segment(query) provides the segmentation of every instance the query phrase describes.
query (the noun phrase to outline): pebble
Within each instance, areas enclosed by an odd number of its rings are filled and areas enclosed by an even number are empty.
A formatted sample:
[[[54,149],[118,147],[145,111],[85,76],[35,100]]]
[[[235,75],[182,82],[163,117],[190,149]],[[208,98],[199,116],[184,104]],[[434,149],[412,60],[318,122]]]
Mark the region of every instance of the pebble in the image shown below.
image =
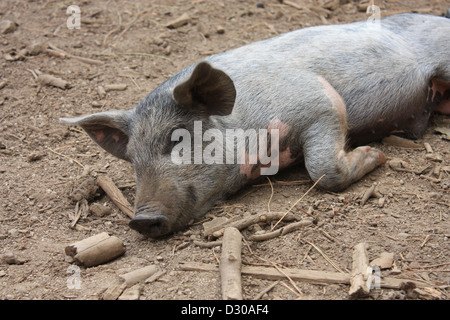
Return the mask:
[[[12,264],[20,265],[26,262],[18,258],[12,253],[8,252],[9,253],[5,253],[0,256],[0,262],[5,264],[14,265]]]
[[[5,34],[10,33],[15,31],[17,27],[17,24],[14,22],[10,20],[2,20],[0,23],[0,34]]]

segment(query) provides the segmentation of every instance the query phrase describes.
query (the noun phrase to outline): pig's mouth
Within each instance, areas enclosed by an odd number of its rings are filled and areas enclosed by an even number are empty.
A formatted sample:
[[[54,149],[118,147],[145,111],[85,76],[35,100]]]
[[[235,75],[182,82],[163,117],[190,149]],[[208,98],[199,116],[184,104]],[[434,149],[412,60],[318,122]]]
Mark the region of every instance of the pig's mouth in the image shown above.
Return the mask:
[[[135,211],[135,216],[129,223],[130,228],[134,229],[140,233],[153,238],[157,238],[169,233],[171,231],[169,219],[161,214],[152,210],[151,210],[149,206],[144,206]]]

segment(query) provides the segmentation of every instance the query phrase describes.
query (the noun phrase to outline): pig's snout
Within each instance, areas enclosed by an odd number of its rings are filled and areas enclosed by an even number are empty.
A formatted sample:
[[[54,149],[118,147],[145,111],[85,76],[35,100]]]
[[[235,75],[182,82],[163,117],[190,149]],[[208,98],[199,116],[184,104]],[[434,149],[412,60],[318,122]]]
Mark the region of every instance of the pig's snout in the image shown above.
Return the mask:
[[[155,238],[162,236],[170,232],[170,226],[169,219],[159,213],[152,211],[147,207],[142,207],[137,210],[135,216],[129,223],[130,228],[134,229],[142,234]]]

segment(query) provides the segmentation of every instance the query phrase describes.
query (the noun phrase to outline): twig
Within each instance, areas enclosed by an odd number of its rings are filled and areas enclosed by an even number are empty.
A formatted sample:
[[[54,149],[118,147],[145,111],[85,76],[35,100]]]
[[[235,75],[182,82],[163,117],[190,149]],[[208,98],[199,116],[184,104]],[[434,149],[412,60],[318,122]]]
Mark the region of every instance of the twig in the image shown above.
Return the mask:
[[[48,53],[52,55],[56,55],[62,58],[67,58],[65,57],[73,58],[85,63],[93,65],[104,65],[103,61],[96,60],[79,56],[73,55],[62,50],[55,46],[51,43],[47,45],[54,51],[47,50],[47,54]]]
[[[70,227],[73,229],[80,218],[82,213],[85,212],[87,206],[88,206],[86,198],[81,200],[79,201],[77,201],[75,208],[75,216]],[[81,205],[80,202],[80,201],[81,201]]]
[[[382,196],[376,189],[376,184],[374,184],[368,189],[367,189],[363,196],[361,200],[361,205],[364,205],[367,201],[368,199],[372,197],[381,198]]]
[[[261,257],[257,255],[252,251],[250,246],[248,242],[244,239],[244,241],[248,249],[251,254],[252,255],[261,260],[272,265],[273,266],[277,269],[277,271],[284,275],[293,285],[300,295],[302,296],[302,292],[300,290],[296,285],[292,278],[279,268],[277,264],[271,261]]]
[[[222,241],[215,241],[207,242],[193,241],[194,245],[204,248],[210,248],[223,245],[222,244]]]
[[[257,300],[261,299],[264,295],[274,288],[280,281],[276,281],[264,289],[257,295],[253,298],[253,300]]]
[[[323,235],[328,239],[333,242],[335,241],[333,237],[323,230],[321,229],[318,230],[323,234],[321,235]]]
[[[302,296],[299,292],[297,292],[286,284],[286,283],[282,281],[281,284],[284,286],[293,293],[296,294],[299,298],[303,298],[303,294]]]
[[[284,186],[287,186],[296,185],[309,183],[312,180],[298,180],[296,181],[278,181],[272,182],[272,184]],[[263,183],[265,184],[252,185],[252,187],[263,187],[271,185],[268,183]]]
[[[429,240],[430,236],[429,234],[428,234],[422,243],[420,247],[423,248],[427,241]]]
[[[275,229],[275,228],[285,217],[305,196],[316,186],[325,175],[324,173],[313,185],[313,186],[308,189],[301,198],[296,201],[286,212],[283,216],[271,229],[271,230]]]
[[[278,236],[282,236],[286,234],[291,232],[313,224],[313,221],[310,219],[306,219],[308,220],[303,220],[298,222],[294,222],[274,231],[263,234],[249,236],[249,240],[256,241],[262,241],[274,238]]]
[[[286,5],[290,6],[299,10],[308,10],[308,8],[304,7],[301,6],[291,1],[285,0],[282,3]]]
[[[65,155],[55,151],[52,149],[48,147],[47,148],[48,150],[58,155],[68,159],[76,163],[82,167],[84,170],[84,165],[82,164],[78,161]]]
[[[270,212],[270,205],[274,192],[273,186],[271,181],[269,177],[267,175],[266,177],[269,182],[271,189],[271,196],[270,196],[267,206],[269,214]]]
[[[346,273],[336,265],[323,251],[314,244],[306,240],[305,241],[317,250],[325,259],[327,261],[337,270],[341,273],[345,274],[343,273]]]

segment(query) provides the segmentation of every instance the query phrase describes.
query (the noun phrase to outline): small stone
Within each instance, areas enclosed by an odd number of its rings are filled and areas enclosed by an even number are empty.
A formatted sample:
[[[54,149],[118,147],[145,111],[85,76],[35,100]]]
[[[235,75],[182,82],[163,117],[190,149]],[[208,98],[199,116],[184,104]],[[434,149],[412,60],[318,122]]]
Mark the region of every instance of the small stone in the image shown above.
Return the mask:
[[[264,3],[260,2],[259,1],[256,5],[257,9],[258,8],[264,9],[265,8]]]
[[[386,252],[382,252],[379,256],[379,257],[370,262],[370,265],[376,265],[380,267],[380,269],[387,269],[392,267],[393,263],[394,253]]]
[[[27,161],[30,162],[32,162],[37,161],[42,159],[43,155],[41,154],[35,153],[30,154],[27,158]]]
[[[15,31],[17,27],[17,24],[14,22],[10,20],[2,20],[0,23],[0,34],[5,34],[10,33]]]
[[[28,54],[33,56],[38,55],[44,51],[45,50],[45,46],[43,43],[39,42],[34,42],[27,48],[28,50]]]
[[[216,31],[218,34],[224,34],[225,32],[225,28],[221,26],[217,26]]]
[[[12,253],[8,253],[10,252],[3,254],[0,257],[0,262],[6,264],[13,265],[11,264],[20,265],[25,263],[25,261],[23,260],[18,258]]]
[[[95,216],[100,217],[102,217],[111,214],[112,210],[110,207],[96,203],[95,203],[90,206],[90,210]]]
[[[184,25],[188,23],[191,19],[187,13],[184,13],[183,15],[176,19],[171,21],[165,25],[166,27],[171,29],[175,29]]]

